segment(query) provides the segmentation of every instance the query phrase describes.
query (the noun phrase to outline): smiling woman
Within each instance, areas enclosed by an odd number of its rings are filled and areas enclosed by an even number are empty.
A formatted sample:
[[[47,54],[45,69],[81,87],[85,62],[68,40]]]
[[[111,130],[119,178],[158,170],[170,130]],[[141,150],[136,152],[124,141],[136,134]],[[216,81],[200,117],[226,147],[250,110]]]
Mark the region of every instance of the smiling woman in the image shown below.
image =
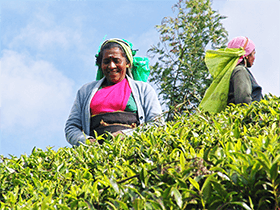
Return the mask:
[[[146,68],[147,71],[143,74],[149,74],[148,60],[144,58],[134,57],[136,51],[131,50],[132,45],[125,40],[117,39],[110,39],[103,43],[99,52],[96,57],[96,63],[98,67],[97,81],[92,82],[85,85],[78,91],[77,96],[66,124],[65,131],[67,141],[73,145],[78,145],[85,142],[88,138],[91,142],[95,142],[95,132],[99,135],[110,133],[114,136],[121,134],[126,134],[130,133],[132,129],[146,122],[155,120],[161,113],[161,107],[154,89],[146,82],[148,75],[141,75]]]
[[[107,83],[106,85],[110,85],[115,84],[122,81],[125,77],[126,73],[126,67],[128,67],[131,65],[127,64],[125,57],[124,57],[122,52],[119,47],[114,47],[114,48],[104,51],[104,56],[103,60],[102,65],[103,74],[105,75]]]

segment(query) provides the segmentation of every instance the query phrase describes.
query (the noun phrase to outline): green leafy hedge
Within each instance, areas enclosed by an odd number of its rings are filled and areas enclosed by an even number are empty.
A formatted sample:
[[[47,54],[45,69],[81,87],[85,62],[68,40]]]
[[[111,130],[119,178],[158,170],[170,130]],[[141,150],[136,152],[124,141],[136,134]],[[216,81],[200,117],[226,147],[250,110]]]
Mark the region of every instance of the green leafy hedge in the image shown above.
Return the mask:
[[[187,113],[173,121],[167,123],[165,127],[150,127],[145,130],[123,140],[118,137],[112,140],[105,140],[104,144],[84,145],[73,148],[61,148],[55,151],[48,147],[46,151],[34,148],[31,155],[9,158],[1,156],[0,169],[0,209],[167,209],[262,209],[280,209],[280,162],[280,98],[270,95],[266,100],[244,107],[239,106],[229,107],[223,112],[213,116],[198,111],[194,114]]]

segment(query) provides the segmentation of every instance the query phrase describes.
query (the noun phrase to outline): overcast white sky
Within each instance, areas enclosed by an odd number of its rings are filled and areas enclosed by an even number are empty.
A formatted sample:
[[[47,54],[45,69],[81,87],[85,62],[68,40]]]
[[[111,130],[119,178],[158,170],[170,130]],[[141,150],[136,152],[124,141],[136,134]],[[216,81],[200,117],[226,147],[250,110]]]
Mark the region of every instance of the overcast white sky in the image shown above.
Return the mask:
[[[52,146],[55,150],[61,147],[71,146],[66,142],[64,135],[64,126],[76,94],[77,90],[85,83],[95,80],[96,69],[94,56],[105,35],[109,38],[117,37],[126,39],[132,42],[135,48],[139,49],[137,56],[144,56],[151,45],[158,43],[158,34],[154,26],[161,23],[162,17],[174,15],[171,8],[177,1],[170,0],[138,1],[129,0],[123,1],[95,1],[52,1],[48,0],[34,1],[15,1],[1,0],[1,53],[0,57],[1,67],[1,99],[0,103],[1,109],[0,121],[1,125],[0,142],[0,155],[8,156],[9,154],[17,156],[31,153],[33,146],[45,150],[47,146]],[[251,69],[258,82],[263,88],[264,94],[271,93],[280,96],[280,68],[278,64],[280,56],[279,50],[280,44],[280,0],[274,0],[214,0],[212,7],[228,18],[222,22],[229,33],[229,39],[242,35],[247,36],[255,42],[257,52],[255,64]]]

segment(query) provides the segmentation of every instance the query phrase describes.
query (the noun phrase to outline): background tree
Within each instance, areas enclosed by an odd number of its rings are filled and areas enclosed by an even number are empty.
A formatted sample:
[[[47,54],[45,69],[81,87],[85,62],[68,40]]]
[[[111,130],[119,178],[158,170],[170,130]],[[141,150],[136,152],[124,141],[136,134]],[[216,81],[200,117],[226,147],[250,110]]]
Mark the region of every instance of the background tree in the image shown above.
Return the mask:
[[[212,80],[205,64],[204,59],[206,48],[210,48],[215,49],[222,46],[228,41],[227,37],[228,33],[222,25],[221,20],[227,17],[222,16],[212,9],[210,0],[179,0],[179,2],[172,7],[177,16],[173,17],[167,17],[163,18],[161,25],[155,26],[160,34],[160,41],[157,45],[153,45],[148,51],[149,57],[157,57],[157,62],[151,66],[151,72],[150,81],[156,84],[160,92],[159,93],[164,104],[166,104],[169,110],[180,104],[182,105],[175,110],[180,113],[185,110],[192,110],[196,108],[201,100],[207,88],[210,84]],[[168,112],[167,120],[173,119],[174,112]]]

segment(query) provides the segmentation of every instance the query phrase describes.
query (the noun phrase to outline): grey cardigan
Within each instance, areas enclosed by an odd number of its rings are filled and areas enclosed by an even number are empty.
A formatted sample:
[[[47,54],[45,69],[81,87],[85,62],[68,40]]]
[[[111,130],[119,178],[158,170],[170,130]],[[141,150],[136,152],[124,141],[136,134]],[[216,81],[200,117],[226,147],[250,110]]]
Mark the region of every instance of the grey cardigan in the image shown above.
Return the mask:
[[[85,143],[85,139],[89,137],[90,129],[90,117],[91,119],[90,106],[91,100],[101,85],[105,78],[98,81],[91,82],[84,85],[78,90],[76,97],[69,116],[66,122],[65,128],[65,132],[66,138],[69,143],[73,145],[78,145],[81,143]],[[157,116],[161,115],[162,111],[161,106],[157,97],[155,90],[147,83],[140,81],[136,81],[127,76],[127,79],[131,88],[133,96],[135,100],[137,108],[137,113],[139,118],[140,124],[153,120]]]

